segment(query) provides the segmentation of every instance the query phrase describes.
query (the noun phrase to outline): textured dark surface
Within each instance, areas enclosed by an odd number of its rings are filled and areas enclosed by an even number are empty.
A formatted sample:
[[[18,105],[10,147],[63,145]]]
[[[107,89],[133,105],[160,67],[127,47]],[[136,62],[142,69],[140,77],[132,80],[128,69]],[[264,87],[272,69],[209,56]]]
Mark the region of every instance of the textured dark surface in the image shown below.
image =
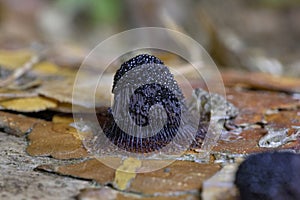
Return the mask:
[[[169,89],[159,84],[153,83],[151,84],[147,84],[137,89],[131,97],[129,107],[129,112],[131,116],[134,120],[136,124],[141,126],[145,126],[149,125],[149,117],[148,117],[151,106],[158,104],[164,106],[167,116],[170,120],[168,121],[169,125],[176,124],[177,127],[180,124],[181,106],[179,101],[173,92]]]
[[[156,134],[149,137],[145,137],[147,133],[139,133],[142,134],[136,137],[128,134],[123,131],[119,127],[114,121],[113,116],[111,116],[111,122],[109,126],[105,127],[104,131],[108,134],[107,135],[115,145],[125,150],[136,152],[149,152],[153,151],[158,150],[166,145],[171,142],[176,135],[180,124],[181,116],[181,107],[180,103],[174,94],[169,90],[158,84],[147,84],[137,89],[132,96],[129,106],[129,111],[130,115],[134,122],[138,126],[145,126],[149,125],[149,114],[150,108],[154,105],[159,105],[163,106],[166,112],[167,116],[167,121],[163,128]],[[158,117],[158,120],[164,120]]]
[[[116,85],[116,84],[121,77],[127,72],[135,67],[140,66],[144,64],[164,64],[161,60],[154,56],[146,54],[140,54],[142,55],[137,55],[137,56],[123,63],[119,69],[117,71],[114,77],[114,80],[112,89],[113,91]]]
[[[273,153],[262,153],[253,155],[248,157],[240,166],[236,174],[236,178],[235,183],[239,189],[241,198],[243,200],[296,200],[300,199],[300,175],[299,171],[300,167],[300,155],[295,154],[287,152],[278,153],[277,151]]]
[[[177,83],[167,67],[163,65],[162,61],[155,57],[147,54],[142,54],[131,59],[122,64],[120,68],[116,73],[114,79],[113,94],[114,92],[114,104],[111,111],[122,110],[121,115],[123,115],[124,121],[117,123],[111,114],[111,120],[105,125],[104,130],[107,137],[118,147],[127,151],[134,152],[150,152],[158,150],[170,143],[176,135],[181,121],[181,114],[186,108],[184,101],[184,97]],[[126,121],[126,104],[123,102],[129,92],[130,95],[129,108],[128,108],[130,116],[134,123],[139,127],[144,127],[150,125],[150,119],[149,115],[151,107],[155,105],[160,106],[160,108],[154,112],[155,119],[157,123],[162,122],[166,119],[166,122],[163,127],[155,134],[143,131],[138,131],[139,134],[134,136],[125,132],[118,125],[122,123],[126,126],[130,126],[130,121]],[[133,72],[138,76],[131,77],[125,73],[132,69],[143,64],[151,64],[148,66],[141,66],[141,68]],[[139,80],[145,80],[151,83],[135,88]],[[117,81],[123,76],[127,82],[121,84],[121,86],[116,86]],[[165,117],[162,113],[161,107],[165,112]]]

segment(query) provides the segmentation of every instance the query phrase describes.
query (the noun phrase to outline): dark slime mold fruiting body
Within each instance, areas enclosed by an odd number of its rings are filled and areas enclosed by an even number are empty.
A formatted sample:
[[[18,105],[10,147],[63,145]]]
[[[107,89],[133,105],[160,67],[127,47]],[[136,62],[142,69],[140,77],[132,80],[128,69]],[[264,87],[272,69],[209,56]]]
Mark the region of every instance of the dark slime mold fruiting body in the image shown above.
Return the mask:
[[[184,97],[177,83],[167,67],[163,65],[162,61],[155,57],[147,54],[143,54],[135,57],[122,64],[120,68],[115,74],[113,87],[114,99],[113,105],[110,111],[110,118],[109,122],[105,124],[103,130],[106,136],[113,144],[126,151],[131,152],[147,153],[160,150],[174,140],[179,143],[189,138],[186,134],[195,134],[196,130],[192,125],[188,127],[188,118],[182,116],[187,112],[187,108],[185,104]],[[186,125],[183,131],[179,131],[181,124]]]
[[[273,153],[262,153],[249,156],[240,166],[236,174],[235,184],[236,184],[240,192],[240,196],[242,200],[274,200],[272,199],[281,200],[300,200],[300,175],[299,171],[300,167],[300,155],[288,152],[275,152]]]
[[[164,63],[159,59],[154,56],[146,54],[141,54],[123,63],[119,69],[117,71],[114,77],[114,80],[112,90],[113,91],[118,81],[125,73],[138,66],[140,66],[146,64],[159,64],[163,65]]]

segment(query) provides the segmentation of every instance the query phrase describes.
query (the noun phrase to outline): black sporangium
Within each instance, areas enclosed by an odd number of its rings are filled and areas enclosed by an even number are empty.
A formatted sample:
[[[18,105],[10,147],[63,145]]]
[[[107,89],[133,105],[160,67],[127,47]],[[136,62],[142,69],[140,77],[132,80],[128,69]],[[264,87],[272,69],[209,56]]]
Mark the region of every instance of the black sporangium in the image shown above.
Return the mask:
[[[159,150],[172,142],[175,136],[182,141],[187,140],[187,134],[192,132],[196,133],[198,131],[190,126],[185,127],[184,133],[177,131],[182,122],[188,124],[188,119],[182,119],[182,113],[187,112],[184,96],[176,81],[171,73],[161,60],[154,56],[146,54],[141,54],[123,63],[115,74],[112,89],[114,96],[114,101],[109,113],[110,120],[104,125],[103,130],[106,136],[113,144],[126,151],[130,152],[147,153]],[[149,113],[152,106],[157,105],[162,106],[166,114],[165,116],[161,115],[159,110],[156,112],[155,119],[158,123],[167,118],[165,123],[161,129],[156,134],[152,134],[145,132],[138,131],[137,135],[128,134],[119,127],[120,123],[126,126],[130,126],[129,120],[122,116],[128,115],[127,108],[131,119],[137,127],[143,127],[149,125]],[[140,86],[136,89],[136,82],[135,78],[141,80],[146,80],[147,84]],[[117,124],[113,114],[116,110],[120,113],[119,120]],[[125,109],[124,100],[130,92],[130,101]],[[133,78],[126,73],[133,69],[137,76]],[[127,82],[118,84],[121,79]],[[134,127],[129,127],[130,130],[134,130]]]

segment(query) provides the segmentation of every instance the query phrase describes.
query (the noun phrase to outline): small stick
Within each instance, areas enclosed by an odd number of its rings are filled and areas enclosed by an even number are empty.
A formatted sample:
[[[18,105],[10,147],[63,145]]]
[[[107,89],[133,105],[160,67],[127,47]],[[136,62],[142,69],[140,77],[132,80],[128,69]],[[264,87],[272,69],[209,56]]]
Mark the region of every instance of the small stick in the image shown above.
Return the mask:
[[[36,93],[0,93],[0,98],[20,98],[31,97],[35,97],[39,95]]]
[[[16,80],[22,76],[30,70],[33,66],[41,61],[41,60],[45,57],[40,54],[39,55],[35,55],[31,57],[31,59],[22,66],[21,67],[16,69],[13,73],[3,80],[0,80],[0,88],[8,85]]]

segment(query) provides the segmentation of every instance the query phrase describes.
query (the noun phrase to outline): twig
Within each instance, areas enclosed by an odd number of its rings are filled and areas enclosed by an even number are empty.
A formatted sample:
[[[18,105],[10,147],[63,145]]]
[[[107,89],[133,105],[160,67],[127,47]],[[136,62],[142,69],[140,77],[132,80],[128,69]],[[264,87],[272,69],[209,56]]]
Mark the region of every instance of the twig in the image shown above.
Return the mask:
[[[8,85],[18,79],[30,70],[35,65],[40,62],[40,61],[44,59],[44,56],[41,54],[37,54],[39,55],[33,55],[29,61],[27,62],[22,66],[16,69],[13,73],[3,80],[0,80],[0,88]]]
[[[0,98],[20,98],[31,97],[35,97],[39,95],[36,93],[0,93]]]

